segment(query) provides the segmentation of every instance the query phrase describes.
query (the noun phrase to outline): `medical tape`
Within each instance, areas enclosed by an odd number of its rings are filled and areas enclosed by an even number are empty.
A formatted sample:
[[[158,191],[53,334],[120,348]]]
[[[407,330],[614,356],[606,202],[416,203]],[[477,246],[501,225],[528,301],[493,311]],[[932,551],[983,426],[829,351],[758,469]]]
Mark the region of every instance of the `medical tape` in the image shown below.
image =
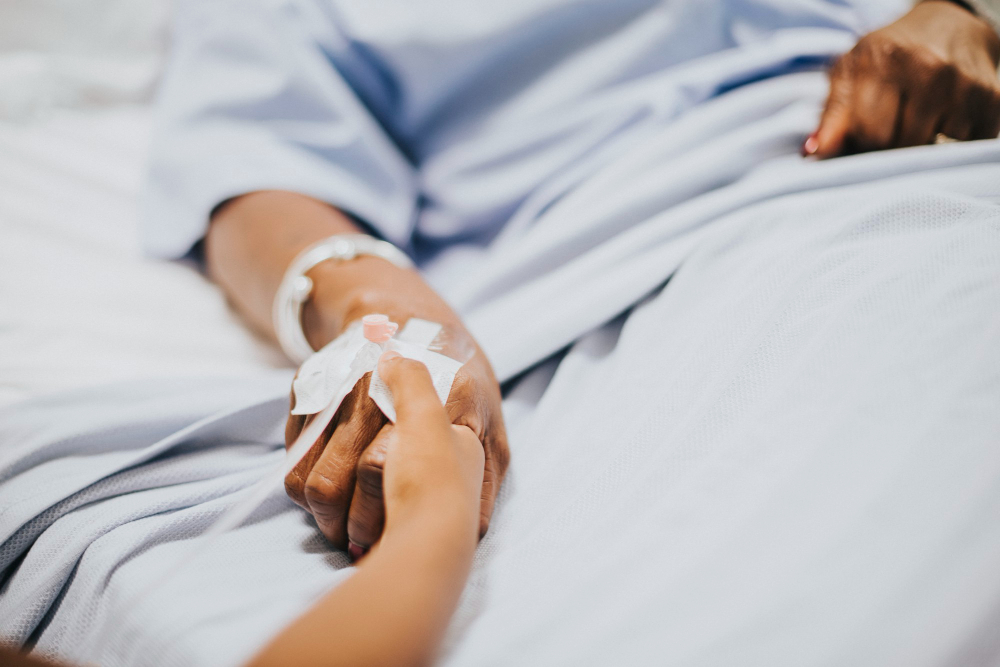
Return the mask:
[[[241,524],[278,489],[283,487],[285,479],[318,441],[333,419],[342,402],[367,372],[373,373],[368,394],[389,420],[395,422],[396,415],[391,392],[377,372],[378,360],[384,351],[393,350],[405,357],[422,361],[430,372],[435,391],[442,403],[446,402],[457,372],[472,355],[459,361],[429,349],[440,336],[443,328],[440,324],[412,317],[399,335],[382,343],[374,343],[366,339],[362,322],[355,322],[338,337],[303,363],[293,383],[294,405],[292,415],[314,415],[287,451],[280,465],[244,491],[240,500],[226,511],[196,540],[192,548],[121,607],[121,617],[130,617],[135,608],[153,592],[187,567],[212,545],[218,537]],[[99,632],[91,634],[91,641],[81,654],[85,660],[92,650],[100,647],[109,627],[106,623]]]

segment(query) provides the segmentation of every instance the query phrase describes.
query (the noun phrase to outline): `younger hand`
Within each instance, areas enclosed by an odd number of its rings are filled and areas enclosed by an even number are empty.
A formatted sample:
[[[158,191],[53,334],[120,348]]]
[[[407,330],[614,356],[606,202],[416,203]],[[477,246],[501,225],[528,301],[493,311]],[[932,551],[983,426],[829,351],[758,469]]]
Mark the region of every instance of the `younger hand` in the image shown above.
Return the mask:
[[[997,65],[1000,58],[1000,37],[987,23],[960,6],[946,0],[926,0],[894,23],[862,38],[854,48],[837,62],[830,73],[831,87],[828,100],[818,130],[804,143],[803,154],[827,158],[845,154],[933,143],[938,133],[961,141],[995,138],[1000,130],[1000,83],[997,78]]]
[[[389,436],[383,478],[387,536],[396,526],[415,523],[423,517],[446,523],[474,545],[479,533],[480,498],[483,481],[485,457],[483,446],[474,432],[467,426],[453,424],[435,392],[429,372],[424,364],[388,351],[379,360],[379,373],[392,393],[397,420]]]
[[[363,257],[347,262],[321,264],[311,272],[315,287],[303,320],[312,345],[317,349],[337,336],[348,323],[370,313],[384,313],[403,326],[413,316],[442,324],[441,353],[452,358],[467,360],[456,375],[445,409],[452,423],[469,427],[478,437],[486,454],[484,481],[481,488],[480,533],[485,534],[498,490],[507,466],[508,452],[499,385],[487,359],[455,313],[413,271],[403,270],[379,258]],[[380,539],[384,525],[383,472],[388,444],[394,429],[368,395],[369,376],[364,377],[345,399],[329,427],[309,453],[285,479],[289,497],[313,515],[319,529],[335,547],[346,550],[355,560]],[[291,445],[311,418],[292,415],[286,426],[286,441]]]

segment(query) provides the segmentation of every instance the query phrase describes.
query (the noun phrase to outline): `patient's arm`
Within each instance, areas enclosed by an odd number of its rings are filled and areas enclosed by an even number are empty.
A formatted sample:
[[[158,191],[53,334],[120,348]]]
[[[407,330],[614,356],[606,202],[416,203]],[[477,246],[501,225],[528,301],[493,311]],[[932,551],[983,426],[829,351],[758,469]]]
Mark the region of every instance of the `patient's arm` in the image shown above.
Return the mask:
[[[289,627],[251,663],[256,667],[275,665],[422,665],[432,661],[467,577],[479,532],[479,494],[483,476],[484,454],[477,437],[465,426],[453,426],[436,396],[428,373],[421,363],[389,354],[380,361],[380,373],[391,389],[397,412],[397,424],[388,448],[385,475],[387,526],[380,544],[359,564],[358,571]]]
[[[831,71],[831,89],[818,131],[806,141],[803,153],[825,158],[848,153],[930,144],[939,133],[958,140],[995,138],[1000,130],[1000,84],[997,77],[997,65],[1000,58],[1000,37],[989,23],[957,3],[946,0],[924,0],[898,21],[861,39],[853,50],[840,59]]]
[[[414,316],[443,324],[452,346],[474,353],[457,376],[446,407],[454,423],[468,426],[479,438],[486,450],[486,471],[482,489],[481,531],[486,529],[508,456],[498,384],[488,360],[452,309],[416,273],[375,257],[362,257],[346,262],[323,262],[308,273],[316,286],[304,310],[303,323],[309,341],[317,350],[338,335],[348,323],[372,312],[385,313],[401,325]],[[272,300],[286,268],[300,251],[313,242],[334,234],[361,231],[349,217],[323,202],[292,192],[255,192],[234,199],[215,212],[206,239],[206,256],[209,272],[252,326],[273,337],[270,317]],[[321,531],[336,547],[349,548],[356,557],[377,540],[383,529],[382,470],[385,451],[392,429],[368,395],[366,380],[345,400],[332,435],[327,433],[318,457],[307,457],[289,476],[285,484],[292,499],[313,514]],[[304,417],[290,417],[286,434],[290,443],[304,426]]]

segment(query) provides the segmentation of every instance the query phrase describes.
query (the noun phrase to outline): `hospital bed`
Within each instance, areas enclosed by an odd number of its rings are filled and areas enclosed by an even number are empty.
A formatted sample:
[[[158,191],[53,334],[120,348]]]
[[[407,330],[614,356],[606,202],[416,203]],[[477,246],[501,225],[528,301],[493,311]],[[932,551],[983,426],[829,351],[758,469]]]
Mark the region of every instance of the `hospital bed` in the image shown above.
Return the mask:
[[[583,270],[568,262],[565,275],[607,265],[610,284],[645,297],[628,313],[603,313],[577,342],[552,322],[538,338],[556,354],[535,351],[504,327],[515,305],[468,309],[470,319],[507,380],[505,406],[513,450],[512,468],[441,659],[447,664],[984,665],[1000,662],[1000,344],[1000,192],[997,142],[884,155],[802,171],[784,157],[747,172],[725,199],[687,207],[684,215],[721,220],[710,232],[656,255],[657,236],[678,228],[637,227],[621,238],[651,248],[624,274],[606,255],[590,254]],[[0,11],[22,11],[36,30],[0,55],[0,76],[49,86],[3,97],[0,143],[0,527],[0,636],[60,657],[112,665],[236,665],[350,570],[345,556],[330,549],[308,517],[277,490],[261,510],[123,616],[121,609],[181,557],[204,530],[280,457],[291,369],[271,345],[249,333],[195,266],[143,259],[137,238],[137,201],[151,121],[150,93],[164,45],[165,4],[108,0],[67,21],[93,21],[94,42],[66,43],[67,28],[47,21],[55,4],[25,1]],[[808,74],[770,92],[812,90],[812,105],[777,110],[790,138],[806,128],[822,95],[822,77]],[[678,145],[664,142],[618,174],[643,198],[643,182],[634,176]],[[673,263],[667,290],[629,280],[645,268]],[[558,281],[533,287],[540,301],[566,287]],[[593,206],[585,197],[564,204],[574,216]],[[94,69],[64,67],[67,54]],[[512,276],[499,267],[491,280],[508,284]]]

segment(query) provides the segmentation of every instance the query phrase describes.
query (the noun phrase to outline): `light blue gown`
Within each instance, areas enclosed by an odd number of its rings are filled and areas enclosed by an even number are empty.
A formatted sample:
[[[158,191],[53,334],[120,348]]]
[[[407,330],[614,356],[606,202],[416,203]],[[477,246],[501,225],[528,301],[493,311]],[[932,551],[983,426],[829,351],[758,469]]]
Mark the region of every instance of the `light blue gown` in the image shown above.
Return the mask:
[[[310,195],[348,211],[393,243],[406,247],[416,236],[440,245],[473,238],[485,243],[525,206],[537,213],[652,127],[668,125],[720,93],[758,79],[820,65],[866,32],[888,21],[906,5],[902,0],[512,0],[501,2],[482,0],[187,0],[179,3],[172,55],[159,98],[159,123],[152,155],[145,229],[146,246],[155,255],[171,257],[185,253],[203,234],[210,211],[226,198],[260,189],[283,189]]]

